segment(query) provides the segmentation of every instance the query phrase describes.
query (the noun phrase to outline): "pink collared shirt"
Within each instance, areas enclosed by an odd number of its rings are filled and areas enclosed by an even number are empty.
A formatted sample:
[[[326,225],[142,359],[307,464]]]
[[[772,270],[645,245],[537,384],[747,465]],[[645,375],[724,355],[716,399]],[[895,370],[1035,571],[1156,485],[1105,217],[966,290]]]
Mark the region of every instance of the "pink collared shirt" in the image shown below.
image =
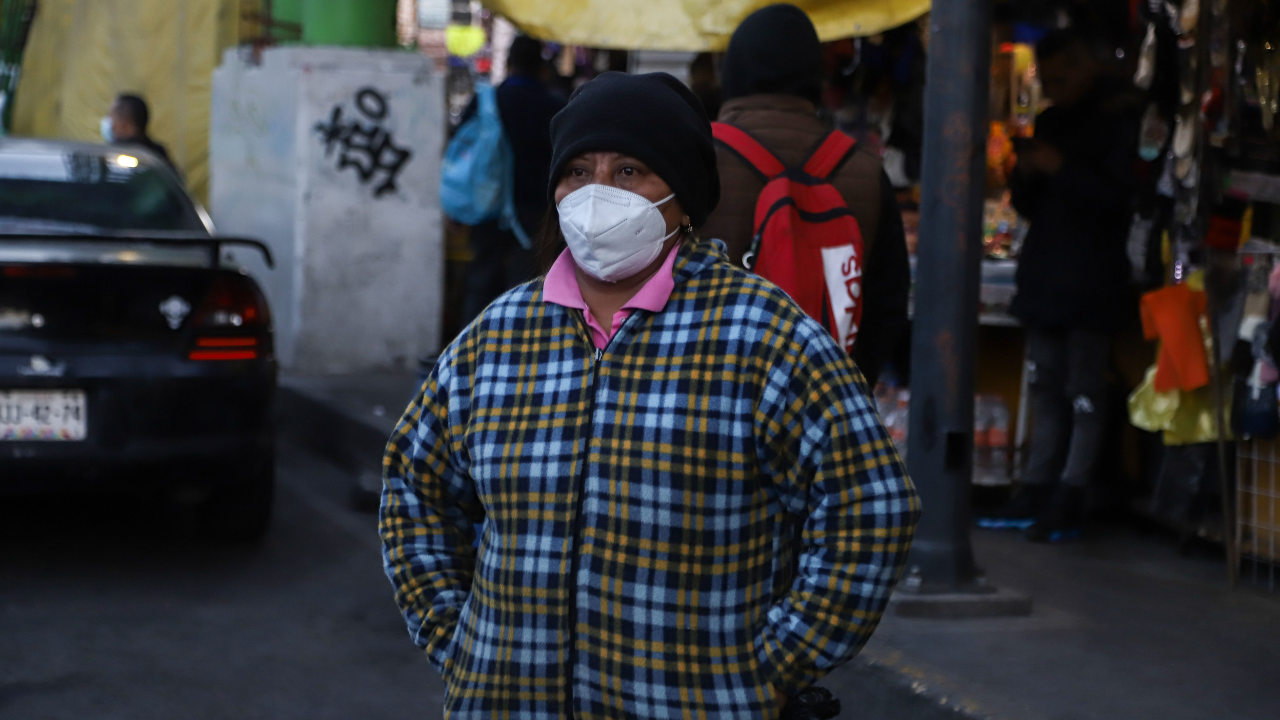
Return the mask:
[[[674,288],[673,267],[681,243],[677,243],[668,253],[662,266],[613,317],[611,328],[607,332],[593,316],[582,296],[575,272],[575,262],[570,251],[566,249],[560,254],[544,279],[543,301],[581,310],[591,332],[593,343],[597,349],[604,349],[625,320],[633,310],[642,309],[657,312],[663,310]]]

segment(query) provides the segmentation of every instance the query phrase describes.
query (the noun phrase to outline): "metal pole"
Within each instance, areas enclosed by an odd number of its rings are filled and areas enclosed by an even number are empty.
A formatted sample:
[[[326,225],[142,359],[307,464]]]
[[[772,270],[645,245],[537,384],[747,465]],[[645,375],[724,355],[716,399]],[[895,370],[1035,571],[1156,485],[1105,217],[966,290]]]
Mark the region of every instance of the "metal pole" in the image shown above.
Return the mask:
[[[985,186],[990,54],[990,0],[949,0],[932,6],[927,63],[920,230],[914,309],[908,463],[924,507],[911,552],[912,579],[923,592],[951,592],[981,589],[970,540],[970,495],[973,455],[974,372],[982,250],[982,214]]]
[[[1230,290],[1214,280],[1221,276],[1210,268],[1206,273],[1206,284],[1211,343],[1210,372],[1215,411],[1217,466],[1222,501],[1223,535],[1229,585],[1234,587],[1238,582],[1239,560],[1239,547],[1236,541],[1236,519],[1235,497],[1238,479],[1230,474],[1226,456],[1226,438],[1225,397],[1222,374],[1222,350],[1219,346],[1220,299]],[[1210,48],[1215,33],[1214,22],[1226,22],[1226,18],[1217,19],[1213,10],[1214,3],[1205,3],[1200,9],[1198,23],[1203,39],[1197,45],[1197,94],[1210,86],[1212,70]],[[1217,188],[1203,180],[1210,172],[1204,169],[1213,160],[1208,150],[1209,134],[1202,126],[1196,148],[1196,164],[1201,174],[1199,208],[1211,208],[1217,202]],[[1200,237],[1207,234],[1207,210],[1200,217]],[[1216,253],[1210,249],[1211,262]]]

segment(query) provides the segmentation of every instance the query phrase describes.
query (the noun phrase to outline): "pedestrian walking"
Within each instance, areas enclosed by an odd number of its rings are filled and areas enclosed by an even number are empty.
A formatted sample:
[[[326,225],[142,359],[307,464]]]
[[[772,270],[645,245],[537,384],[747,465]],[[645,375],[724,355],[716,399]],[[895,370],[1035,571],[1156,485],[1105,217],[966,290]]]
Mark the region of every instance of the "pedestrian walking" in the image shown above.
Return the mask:
[[[554,204],[543,242],[559,253],[546,275],[505,293],[446,349],[392,436],[387,450],[380,527],[386,569],[411,637],[445,679],[445,710],[449,717],[778,718],[787,700],[854,656],[875,629],[903,565],[919,511],[918,499],[853,362],[825,330],[776,287],[729,262],[723,244],[697,233],[721,195],[710,124],[696,97],[671,75],[609,73],[581,86],[552,123],[553,158],[547,195]],[[477,549],[472,523],[483,518]]]
[[[1019,259],[1012,311],[1027,329],[1030,388],[1034,421],[1029,460],[1022,490],[1004,507],[978,521],[985,526],[1025,526],[1030,540],[1043,541],[1069,538],[1080,531],[1085,488],[1093,477],[1104,440],[1107,379],[1114,333],[1136,317],[1136,305],[1129,279],[1131,271],[1125,248],[1135,181],[1132,169],[1136,159],[1138,120],[1141,108],[1124,82],[1102,75],[1085,39],[1069,29],[1048,34],[1036,47],[1038,68],[1045,94],[1054,104],[1038,116],[1034,138],[1019,147],[1016,168],[1010,179],[1012,204],[1031,223]]]
[[[816,115],[823,84],[823,59],[816,30],[806,14],[794,5],[780,4],[764,7],[746,18],[732,36],[722,65],[724,102],[718,120],[746,133],[787,168],[799,170],[832,132]],[[861,321],[857,327],[853,354],[862,373],[872,385],[906,332],[910,286],[910,267],[901,214],[894,192],[875,151],[859,146],[832,171],[828,179],[856,220],[862,243],[862,256],[853,259],[861,271],[860,285]],[[731,261],[741,264],[758,232],[756,206],[768,180],[729,144],[719,144],[717,150],[723,197],[702,231],[705,236],[724,240]],[[823,282],[824,272],[820,262],[807,269]]]
[[[541,42],[523,35],[514,40],[508,54],[506,80],[494,91],[504,133],[511,147],[513,162],[513,195],[516,219],[527,233],[535,234],[548,207],[544,184],[551,162],[550,121],[565,104],[545,87],[540,78],[544,62]],[[498,218],[471,227],[470,244],[473,258],[467,272],[461,321],[464,326],[475,318],[490,303],[505,291],[534,277],[537,268],[533,252],[521,246],[513,230],[504,228]],[[464,123],[476,110],[474,102],[464,114]]]

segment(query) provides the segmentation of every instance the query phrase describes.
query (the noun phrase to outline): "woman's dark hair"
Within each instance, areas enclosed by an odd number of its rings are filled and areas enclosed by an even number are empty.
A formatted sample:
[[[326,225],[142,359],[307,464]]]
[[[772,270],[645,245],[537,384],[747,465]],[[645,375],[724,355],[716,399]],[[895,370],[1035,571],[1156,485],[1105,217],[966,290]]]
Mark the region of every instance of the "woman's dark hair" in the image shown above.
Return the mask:
[[[539,274],[544,276],[567,246],[560,227],[557,207],[553,204],[548,206],[543,218],[541,228],[536,237],[534,250]]]

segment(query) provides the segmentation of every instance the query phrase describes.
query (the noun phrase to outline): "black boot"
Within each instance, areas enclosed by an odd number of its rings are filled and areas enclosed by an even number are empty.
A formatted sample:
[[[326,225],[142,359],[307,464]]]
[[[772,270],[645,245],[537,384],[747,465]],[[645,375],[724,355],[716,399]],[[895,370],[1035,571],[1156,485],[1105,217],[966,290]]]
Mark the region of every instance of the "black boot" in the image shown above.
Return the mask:
[[[979,515],[976,520],[978,527],[989,529],[1024,529],[1032,525],[1036,519],[1046,512],[1053,494],[1052,484],[1036,483],[1038,484],[1023,484],[1018,492],[1008,501],[994,511]]]
[[[1026,530],[1026,538],[1033,542],[1059,542],[1075,539],[1080,536],[1083,523],[1083,511],[1084,489],[1064,483],[1060,483],[1046,512],[1038,518],[1034,524]]]

